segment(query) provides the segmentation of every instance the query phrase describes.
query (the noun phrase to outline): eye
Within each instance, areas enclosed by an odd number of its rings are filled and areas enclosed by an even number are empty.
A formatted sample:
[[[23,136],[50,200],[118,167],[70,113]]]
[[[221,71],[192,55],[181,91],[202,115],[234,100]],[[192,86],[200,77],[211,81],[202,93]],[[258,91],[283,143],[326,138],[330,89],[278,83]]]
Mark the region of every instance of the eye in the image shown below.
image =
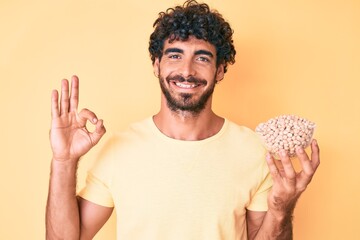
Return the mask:
[[[208,62],[211,60],[209,58],[202,56],[197,59],[200,61],[204,62]]]
[[[168,55],[168,58],[171,59],[180,59],[181,58],[180,55],[176,54],[172,54]]]

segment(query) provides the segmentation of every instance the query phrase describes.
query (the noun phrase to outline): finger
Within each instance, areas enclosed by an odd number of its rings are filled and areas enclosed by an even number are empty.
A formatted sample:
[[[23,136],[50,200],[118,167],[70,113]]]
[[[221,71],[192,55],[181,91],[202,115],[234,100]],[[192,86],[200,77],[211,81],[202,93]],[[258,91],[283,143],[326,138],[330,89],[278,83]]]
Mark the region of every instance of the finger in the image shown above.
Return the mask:
[[[274,181],[275,180],[280,179],[281,177],[281,176],[276,165],[274,161],[274,159],[269,152],[268,154],[267,152],[266,157],[266,161],[271,175]]]
[[[90,133],[90,135],[92,139],[93,144],[97,144],[100,140],[102,136],[106,133],[106,130],[103,124],[103,120],[98,120],[96,124],[94,132]]]
[[[311,160],[313,168],[316,170],[317,168],[320,164],[320,149],[316,140],[317,139],[313,139],[312,143],[311,144],[311,150],[312,148],[311,156]]]
[[[299,179],[298,184],[299,184],[301,188],[305,189],[306,187],[310,182],[315,171],[314,167],[312,165],[312,161],[311,161],[306,153],[303,148],[300,147],[296,149],[296,153],[299,160],[301,164],[302,170],[299,176],[300,176]]]
[[[97,116],[91,111],[85,108],[78,113],[79,119],[80,122],[82,126],[84,126],[86,125],[86,121],[90,121],[92,124],[96,124],[98,121]]]
[[[70,111],[77,111],[79,99],[79,80],[77,76],[73,76],[72,79],[71,87],[70,102]]]
[[[283,168],[283,177],[287,177],[285,178],[291,181],[295,181],[296,177],[296,172],[293,166],[289,156],[284,149],[280,153],[280,158]]]
[[[51,101],[51,110],[52,118],[56,118],[59,117],[59,109],[58,96],[58,92],[57,90],[53,90],[52,92]]]
[[[311,160],[309,159],[307,155],[302,158],[298,158],[300,159],[303,170],[300,175],[299,182],[298,180],[299,188],[305,189],[306,187],[311,181],[316,171],[316,170],[320,163],[319,150],[318,144],[317,144],[316,140],[313,140],[311,144],[312,151],[311,156]],[[302,154],[300,150],[299,155],[301,155]]]
[[[69,110],[69,85],[68,80],[64,79],[62,81],[61,92],[60,109],[60,113],[63,114],[67,114]]]

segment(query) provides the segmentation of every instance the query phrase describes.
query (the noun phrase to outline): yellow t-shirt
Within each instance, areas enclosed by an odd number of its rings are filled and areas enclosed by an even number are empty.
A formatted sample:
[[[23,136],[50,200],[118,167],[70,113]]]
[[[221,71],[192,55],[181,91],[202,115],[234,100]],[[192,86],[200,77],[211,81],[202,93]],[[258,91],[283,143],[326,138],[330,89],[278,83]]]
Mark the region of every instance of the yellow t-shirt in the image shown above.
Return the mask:
[[[196,141],[185,141],[172,139],[162,134],[157,128],[151,117],[143,121],[132,125],[127,131],[114,135],[109,143],[105,147],[97,162],[88,175],[86,187],[80,192],[80,196],[97,204],[110,207],[115,207],[117,214],[117,238],[123,240],[231,240],[246,239],[246,209],[257,211],[267,211],[267,194],[272,185],[272,181],[265,160],[265,151],[259,139],[252,130],[226,120],[221,130],[215,135],[204,140]]]

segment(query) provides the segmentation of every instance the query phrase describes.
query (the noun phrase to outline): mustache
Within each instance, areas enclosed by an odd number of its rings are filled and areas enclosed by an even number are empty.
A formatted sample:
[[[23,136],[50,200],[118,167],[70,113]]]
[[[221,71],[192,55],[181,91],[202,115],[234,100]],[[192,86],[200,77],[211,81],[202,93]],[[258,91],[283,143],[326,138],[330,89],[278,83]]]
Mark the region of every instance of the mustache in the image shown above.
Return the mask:
[[[208,81],[201,79],[191,76],[188,78],[184,78],[183,76],[179,75],[173,75],[175,76],[170,76],[166,77],[166,81],[172,81],[185,82],[197,84],[202,84],[206,85]]]

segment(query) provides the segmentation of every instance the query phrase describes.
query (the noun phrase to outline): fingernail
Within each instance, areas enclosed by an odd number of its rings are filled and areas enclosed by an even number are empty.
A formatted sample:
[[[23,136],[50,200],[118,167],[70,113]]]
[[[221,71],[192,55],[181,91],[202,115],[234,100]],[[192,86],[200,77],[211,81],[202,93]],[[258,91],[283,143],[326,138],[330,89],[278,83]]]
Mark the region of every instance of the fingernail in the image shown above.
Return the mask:
[[[92,121],[93,123],[97,123],[97,118],[93,118]]]
[[[283,150],[282,149],[281,154],[283,157],[286,157],[286,152],[287,151]]]
[[[269,160],[271,159],[271,154],[268,152],[266,155],[266,159]]]

